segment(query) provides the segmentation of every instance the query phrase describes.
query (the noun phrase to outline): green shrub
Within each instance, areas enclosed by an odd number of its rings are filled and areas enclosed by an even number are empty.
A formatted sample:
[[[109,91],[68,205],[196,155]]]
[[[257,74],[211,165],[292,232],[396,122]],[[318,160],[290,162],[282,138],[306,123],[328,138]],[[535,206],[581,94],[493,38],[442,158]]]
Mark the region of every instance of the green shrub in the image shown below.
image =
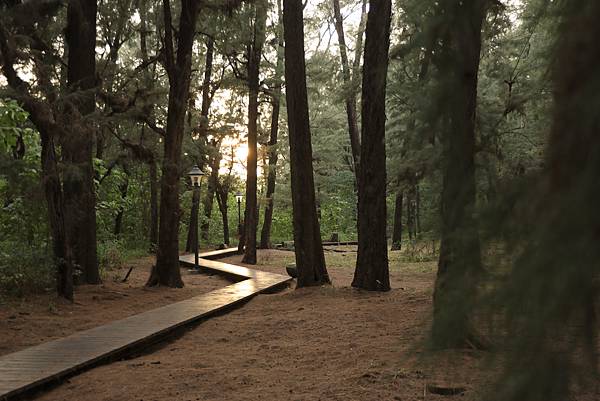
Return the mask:
[[[125,256],[126,250],[122,240],[106,240],[108,241],[99,242],[97,250],[98,256],[99,268],[102,270],[117,268],[122,267],[124,263],[126,258]]]
[[[55,271],[51,256],[44,247],[39,248],[25,247],[13,242],[0,243],[0,298],[13,297],[22,297],[28,294],[46,292],[54,289],[55,285]]]

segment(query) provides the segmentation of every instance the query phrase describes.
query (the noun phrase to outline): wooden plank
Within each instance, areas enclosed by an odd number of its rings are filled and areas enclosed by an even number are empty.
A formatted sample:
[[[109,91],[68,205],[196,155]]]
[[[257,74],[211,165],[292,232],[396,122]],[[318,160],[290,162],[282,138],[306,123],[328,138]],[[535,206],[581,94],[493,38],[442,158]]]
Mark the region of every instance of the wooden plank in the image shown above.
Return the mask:
[[[50,382],[58,380],[132,349],[152,342],[171,331],[209,316],[262,292],[288,282],[291,278],[284,276],[206,259],[203,257],[216,258],[237,254],[237,248],[231,248],[201,254],[200,264],[201,268],[236,277],[243,281],[182,301],[151,310],[94,328],[76,333],[67,337],[42,344],[0,357],[0,400],[7,400],[38,388]],[[180,258],[181,263],[188,266],[194,264],[194,255],[185,255]]]
[[[200,258],[213,260],[230,256],[233,256],[239,254],[238,249],[239,248],[225,248],[227,249],[216,250],[200,253],[199,256]],[[192,254],[191,256],[193,262],[194,255]]]

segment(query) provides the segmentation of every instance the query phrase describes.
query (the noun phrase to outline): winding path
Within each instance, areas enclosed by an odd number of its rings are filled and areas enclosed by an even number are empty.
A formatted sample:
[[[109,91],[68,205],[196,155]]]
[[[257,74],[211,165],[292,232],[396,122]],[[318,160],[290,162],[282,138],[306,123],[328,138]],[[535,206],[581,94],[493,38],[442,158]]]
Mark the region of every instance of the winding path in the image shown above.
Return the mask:
[[[154,342],[176,329],[208,317],[226,308],[249,299],[255,295],[280,286],[291,280],[289,277],[211,260],[236,254],[237,248],[201,253],[200,265],[202,269],[209,270],[219,274],[224,274],[241,281],[223,288],[182,301],[151,310],[95,328],[79,332],[64,338],[42,344],[0,357],[0,400],[4,401],[39,389],[45,385],[56,383],[65,378]],[[194,255],[184,255],[179,258],[182,265],[194,266]]]

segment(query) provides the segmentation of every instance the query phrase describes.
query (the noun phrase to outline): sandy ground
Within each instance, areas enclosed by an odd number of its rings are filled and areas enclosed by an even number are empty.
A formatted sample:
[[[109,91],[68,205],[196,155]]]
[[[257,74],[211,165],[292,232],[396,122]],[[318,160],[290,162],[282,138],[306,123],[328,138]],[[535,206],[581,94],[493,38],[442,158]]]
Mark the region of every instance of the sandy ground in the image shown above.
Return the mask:
[[[154,262],[154,257],[146,257],[127,264],[122,268],[105,271],[102,286],[77,286],[74,296],[76,303],[71,303],[52,295],[34,296],[0,305],[0,355],[17,351],[23,348],[66,336],[75,332],[94,327],[164,305],[185,299],[228,285],[229,281],[218,276],[189,275],[186,268],[181,270],[186,285],[183,289],[153,288],[144,287],[151,267]],[[121,282],[132,265],[134,268],[126,283]]]
[[[435,263],[405,263],[396,251],[390,254],[392,291],[385,293],[367,293],[350,288],[356,253],[327,251],[326,255],[333,286],[295,290],[290,288],[274,294],[262,294],[228,313],[209,319],[131,357],[92,369],[35,395],[32,399],[48,401],[164,401],[225,400],[388,400],[411,401],[458,400],[482,400],[481,390],[486,388],[494,370],[488,363],[485,352],[467,350],[428,354],[424,343],[428,331]],[[126,289],[107,284],[111,291],[127,292],[128,296],[105,300],[106,290],[96,301],[90,289],[82,289],[77,299],[84,305],[57,305],[58,315],[33,305],[29,315],[17,315],[17,321],[23,320],[19,333],[43,330],[46,338],[53,338],[74,324],[89,327],[117,317],[179,299],[226,284],[221,278],[203,276],[185,277],[187,285],[183,290],[146,290],[139,288],[145,278],[143,274]],[[293,253],[282,251],[259,251],[259,269],[284,274],[284,266],[293,261]],[[430,393],[427,388],[433,385],[466,388],[463,395],[443,396]],[[12,349],[43,340],[38,334],[29,339],[14,340],[2,350]],[[3,341],[17,323],[5,323],[4,319],[0,331]],[[235,256],[223,261],[240,264],[241,257]]]

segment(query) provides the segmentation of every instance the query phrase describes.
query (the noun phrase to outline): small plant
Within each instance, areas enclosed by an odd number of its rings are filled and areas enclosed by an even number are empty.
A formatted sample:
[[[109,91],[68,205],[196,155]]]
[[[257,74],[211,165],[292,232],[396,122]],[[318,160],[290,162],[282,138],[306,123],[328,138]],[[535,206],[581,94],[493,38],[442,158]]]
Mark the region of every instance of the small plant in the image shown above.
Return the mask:
[[[122,267],[125,261],[125,248],[123,244],[120,240],[109,240],[104,242],[99,243],[98,248],[98,256],[99,266],[101,270],[105,270],[118,268]]]
[[[48,312],[49,312],[53,314],[58,314],[58,308],[56,304],[52,301],[50,301],[48,305]]]
[[[49,289],[53,289],[55,284],[54,266],[51,257],[46,252],[44,248],[32,248],[14,243],[5,242],[0,244],[0,297],[22,297],[28,294],[45,292]]]
[[[402,250],[403,255],[406,261],[414,263],[424,262],[428,262],[433,261],[437,259],[437,250],[435,242],[429,241],[409,241],[403,245]]]

